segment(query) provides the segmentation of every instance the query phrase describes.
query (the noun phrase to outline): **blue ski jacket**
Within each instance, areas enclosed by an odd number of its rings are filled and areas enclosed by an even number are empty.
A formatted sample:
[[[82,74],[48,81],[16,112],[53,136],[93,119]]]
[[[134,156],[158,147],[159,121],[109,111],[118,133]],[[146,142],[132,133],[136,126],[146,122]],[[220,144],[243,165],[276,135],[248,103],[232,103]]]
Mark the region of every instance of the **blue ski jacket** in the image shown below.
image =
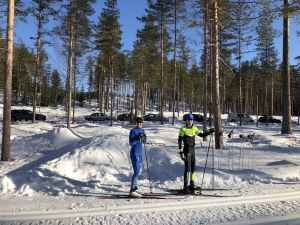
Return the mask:
[[[139,137],[140,133],[145,133],[144,129],[142,128],[134,127],[130,132],[129,139],[129,143],[131,147],[131,151],[140,152],[142,152],[142,144],[146,144],[147,143],[147,139],[140,140]]]

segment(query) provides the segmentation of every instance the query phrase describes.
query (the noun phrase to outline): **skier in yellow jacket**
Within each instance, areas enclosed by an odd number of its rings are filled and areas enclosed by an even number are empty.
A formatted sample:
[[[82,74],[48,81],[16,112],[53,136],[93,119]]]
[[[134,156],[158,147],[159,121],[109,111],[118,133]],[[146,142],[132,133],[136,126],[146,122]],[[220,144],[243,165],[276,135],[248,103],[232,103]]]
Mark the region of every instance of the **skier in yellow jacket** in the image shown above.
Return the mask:
[[[193,125],[193,119],[194,119],[192,114],[187,114],[185,118],[186,120],[186,125],[182,127],[179,131],[178,143],[179,147],[179,153],[181,157],[185,164],[184,175],[184,191],[186,192],[190,192],[198,188],[194,183],[195,173],[196,168],[195,151],[195,135],[197,135],[201,137],[205,137],[213,133],[214,129],[213,128],[209,129],[209,131],[202,133],[200,131],[197,127]],[[188,187],[188,174],[190,171],[190,184]],[[182,149],[182,141],[184,145]]]

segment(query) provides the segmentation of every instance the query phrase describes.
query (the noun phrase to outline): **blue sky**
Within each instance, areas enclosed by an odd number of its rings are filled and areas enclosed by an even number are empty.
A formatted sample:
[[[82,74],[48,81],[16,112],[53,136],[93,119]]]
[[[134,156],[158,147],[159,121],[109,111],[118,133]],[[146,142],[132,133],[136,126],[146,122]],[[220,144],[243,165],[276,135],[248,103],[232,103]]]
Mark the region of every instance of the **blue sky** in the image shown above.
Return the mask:
[[[123,32],[122,40],[123,46],[123,50],[132,50],[133,43],[136,39],[136,33],[137,29],[141,29],[144,25],[135,19],[144,15],[145,15],[145,9],[147,6],[147,0],[118,0],[118,7],[121,13],[119,22],[123,25],[121,28]],[[22,37],[22,38],[26,45],[33,47],[33,40],[30,39],[30,36],[34,36],[36,32],[37,28],[34,21],[29,18],[27,25],[21,22],[17,22],[15,27],[15,31],[16,35],[15,40],[16,42],[18,37]],[[291,64],[295,64],[294,58],[298,55],[300,55],[298,50],[299,42],[300,38],[296,36],[296,28],[300,31],[299,27],[297,28],[295,24],[291,23],[291,38],[290,42],[291,46],[291,51],[290,56]],[[98,20],[98,17],[104,7],[104,0],[103,1],[99,1],[94,5],[95,13],[92,18],[97,24]],[[273,41],[275,41],[276,48],[279,52],[279,56],[280,60],[282,56],[282,36]],[[252,59],[257,53],[253,53],[251,54],[246,54],[243,56],[243,60],[248,59]],[[280,18],[275,25],[276,28],[282,31],[282,21]],[[53,59],[55,54],[49,46],[47,50]],[[51,62],[54,67],[61,60]],[[53,24],[46,24],[50,28]],[[196,61],[200,61],[197,58]]]

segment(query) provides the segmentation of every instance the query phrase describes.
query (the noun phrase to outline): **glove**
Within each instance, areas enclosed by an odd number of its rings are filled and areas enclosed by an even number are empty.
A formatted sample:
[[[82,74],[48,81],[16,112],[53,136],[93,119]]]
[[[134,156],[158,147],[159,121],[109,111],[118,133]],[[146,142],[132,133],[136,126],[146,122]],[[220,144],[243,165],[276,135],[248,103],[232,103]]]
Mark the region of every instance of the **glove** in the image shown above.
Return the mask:
[[[144,133],[140,133],[139,135],[139,139],[146,139],[146,134]]]
[[[183,153],[184,152],[179,152],[180,156],[183,161],[186,161],[186,159]]]
[[[214,128],[211,128],[208,130],[209,134],[213,134],[215,132]]]

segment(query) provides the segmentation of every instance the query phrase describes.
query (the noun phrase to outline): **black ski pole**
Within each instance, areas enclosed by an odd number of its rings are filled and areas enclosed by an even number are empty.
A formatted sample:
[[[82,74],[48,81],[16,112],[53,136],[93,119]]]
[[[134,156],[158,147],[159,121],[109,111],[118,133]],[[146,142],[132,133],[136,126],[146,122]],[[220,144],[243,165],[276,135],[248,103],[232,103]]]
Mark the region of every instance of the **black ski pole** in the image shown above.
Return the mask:
[[[214,189],[214,136],[213,137],[214,134],[209,135],[213,138],[211,138],[212,145],[211,143],[212,158],[212,183],[213,185],[212,185]]]
[[[201,195],[201,191],[203,184],[205,174],[207,163],[209,152],[211,139],[211,135],[210,134],[209,146],[208,144],[207,153],[206,160],[204,169],[203,176],[201,184],[200,193]]]
[[[152,188],[151,184],[149,171],[148,162],[147,156],[146,145],[144,144],[145,153],[147,166],[148,176],[150,188],[150,193],[152,193]]]
[[[233,131],[235,130],[231,130],[229,134],[228,135],[229,139],[230,137],[230,141],[228,155],[228,170],[229,168],[230,161],[229,163],[230,160],[230,156],[232,160],[232,170],[233,168]]]
[[[240,168],[240,162],[242,156],[242,170],[243,168],[244,154],[244,142],[245,136],[242,134],[239,135],[239,136],[241,139],[241,144],[240,151],[239,162],[238,171]]]

